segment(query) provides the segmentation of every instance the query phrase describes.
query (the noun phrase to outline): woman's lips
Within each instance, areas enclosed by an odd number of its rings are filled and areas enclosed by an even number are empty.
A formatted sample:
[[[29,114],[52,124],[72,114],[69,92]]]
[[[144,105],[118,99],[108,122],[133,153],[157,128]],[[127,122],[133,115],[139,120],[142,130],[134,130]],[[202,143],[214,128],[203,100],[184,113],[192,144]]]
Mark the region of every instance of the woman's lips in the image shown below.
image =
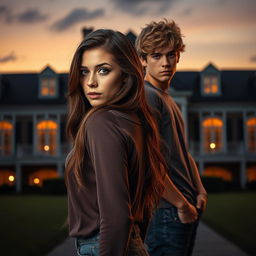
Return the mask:
[[[96,99],[100,97],[101,93],[91,92],[87,94],[90,99]]]
[[[162,74],[169,74],[173,73],[169,70],[164,71],[160,72]]]

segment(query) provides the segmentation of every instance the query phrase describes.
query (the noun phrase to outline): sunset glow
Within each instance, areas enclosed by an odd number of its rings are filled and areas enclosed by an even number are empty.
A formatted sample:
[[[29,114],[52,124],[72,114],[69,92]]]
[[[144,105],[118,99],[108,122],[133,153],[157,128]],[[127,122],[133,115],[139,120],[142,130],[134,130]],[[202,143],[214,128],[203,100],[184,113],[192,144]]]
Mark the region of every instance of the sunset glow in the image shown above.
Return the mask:
[[[72,1],[62,0],[49,1],[15,0],[2,0],[0,4],[0,23],[1,37],[0,60],[0,72],[40,72],[46,65],[50,65],[58,72],[68,72],[72,56],[82,37],[81,31],[83,27],[104,28],[109,28],[126,33],[131,30],[137,35],[141,28],[153,20],[158,21],[164,18],[175,20],[181,28],[186,46],[186,51],[182,54],[177,69],[184,70],[188,69],[201,70],[210,62],[214,63],[219,69],[256,69],[256,46],[255,17],[256,1],[252,0],[218,0],[208,1],[198,0],[170,1],[162,0],[155,2],[146,0],[131,2],[120,0],[104,0],[86,1],[76,0]]]

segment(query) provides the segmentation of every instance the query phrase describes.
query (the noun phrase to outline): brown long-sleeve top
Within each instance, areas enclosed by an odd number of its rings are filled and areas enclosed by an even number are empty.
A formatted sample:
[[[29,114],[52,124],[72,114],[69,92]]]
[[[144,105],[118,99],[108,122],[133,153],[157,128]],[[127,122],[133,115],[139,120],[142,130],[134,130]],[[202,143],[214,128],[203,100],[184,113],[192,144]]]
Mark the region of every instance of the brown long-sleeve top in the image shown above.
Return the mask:
[[[142,126],[136,115],[129,114],[114,110],[107,110],[103,112],[96,112],[87,120],[85,131],[85,140],[86,144],[85,153],[84,180],[85,186],[79,188],[72,171],[69,173],[67,185],[68,195],[69,231],[71,236],[78,237],[91,237],[100,231],[100,255],[117,256],[126,255],[129,238],[133,222],[133,217],[131,212],[131,208],[137,184],[137,177],[140,166],[140,161],[143,161],[143,139]]]

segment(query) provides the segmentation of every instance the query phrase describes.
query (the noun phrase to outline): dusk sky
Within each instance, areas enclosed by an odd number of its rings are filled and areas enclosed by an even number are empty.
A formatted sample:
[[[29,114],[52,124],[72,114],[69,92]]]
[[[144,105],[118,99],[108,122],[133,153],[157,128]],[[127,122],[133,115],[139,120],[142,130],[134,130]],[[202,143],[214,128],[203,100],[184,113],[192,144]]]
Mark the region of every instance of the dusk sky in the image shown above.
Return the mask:
[[[137,34],[144,25],[149,23],[153,20],[158,21],[164,18],[173,19],[181,28],[186,46],[186,51],[182,53],[178,70],[202,70],[210,61],[220,69],[256,69],[256,0],[89,0],[0,0],[0,73],[31,72],[40,72],[46,65],[50,65],[56,72],[68,72],[74,51],[82,39],[81,29],[85,27],[102,28],[109,28],[126,33],[130,30]]]

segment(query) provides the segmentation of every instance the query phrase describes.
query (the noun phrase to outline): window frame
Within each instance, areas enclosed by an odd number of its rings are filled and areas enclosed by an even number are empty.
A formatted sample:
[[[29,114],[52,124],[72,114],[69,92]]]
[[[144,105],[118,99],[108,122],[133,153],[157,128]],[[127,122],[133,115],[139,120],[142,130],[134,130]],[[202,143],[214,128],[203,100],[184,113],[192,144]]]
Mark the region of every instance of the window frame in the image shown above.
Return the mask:
[[[41,99],[54,99],[58,98],[59,94],[59,87],[58,76],[51,68],[47,67],[39,74],[39,79],[38,94],[38,98]],[[44,85],[45,81],[47,81],[47,87],[44,87],[50,91],[51,89],[51,82],[55,83],[54,84],[55,94],[52,95],[48,93],[49,94],[44,95],[42,92]]]

